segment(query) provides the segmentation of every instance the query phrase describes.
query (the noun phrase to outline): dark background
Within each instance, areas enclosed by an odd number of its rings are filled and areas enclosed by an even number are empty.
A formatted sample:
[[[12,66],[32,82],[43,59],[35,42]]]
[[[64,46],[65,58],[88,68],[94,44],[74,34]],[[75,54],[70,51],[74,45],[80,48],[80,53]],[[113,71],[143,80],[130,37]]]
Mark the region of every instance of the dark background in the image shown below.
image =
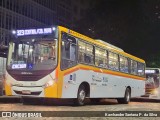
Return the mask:
[[[160,38],[160,0],[93,0],[90,5],[92,6],[89,9],[85,11],[87,13],[81,20],[77,21],[77,26],[74,28],[79,32],[89,36],[93,38],[101,39],[108,42],[121,48],[126,52],[141,58],[145,60],[148,67],[160,67],[160,42],[159,44]]]

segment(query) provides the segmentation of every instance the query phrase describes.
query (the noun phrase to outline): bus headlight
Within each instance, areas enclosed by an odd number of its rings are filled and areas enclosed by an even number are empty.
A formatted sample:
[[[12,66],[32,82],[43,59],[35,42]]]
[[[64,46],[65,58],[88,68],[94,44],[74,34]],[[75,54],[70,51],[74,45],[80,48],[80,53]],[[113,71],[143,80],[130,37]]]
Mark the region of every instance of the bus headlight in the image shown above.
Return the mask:
[[[158,94],[158,90],[156,88],[153,92],[154,95],[157,95]]]
[[[46,88],[51,86],[56,82],[54,80],[50,80],[47,82],[46,83],[44,86],[44,88]]]

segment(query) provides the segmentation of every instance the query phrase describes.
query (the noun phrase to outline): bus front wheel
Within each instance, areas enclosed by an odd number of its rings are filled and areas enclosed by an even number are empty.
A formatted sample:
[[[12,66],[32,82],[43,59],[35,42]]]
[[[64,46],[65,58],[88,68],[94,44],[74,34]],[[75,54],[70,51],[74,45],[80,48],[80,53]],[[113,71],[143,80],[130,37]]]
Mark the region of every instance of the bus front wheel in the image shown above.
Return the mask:
[[[118,103],[123,104],[128,104],[130,101],[131,96],[131,92],[129,88],[126,88],[126,89],[125,93],[124,98],[117,98]]]
[[[75,100],[75,104],[78,105],[82,106],[83,105],[85,104],[86,92],[84,85],[81,85],[78,90],[77,97]]]

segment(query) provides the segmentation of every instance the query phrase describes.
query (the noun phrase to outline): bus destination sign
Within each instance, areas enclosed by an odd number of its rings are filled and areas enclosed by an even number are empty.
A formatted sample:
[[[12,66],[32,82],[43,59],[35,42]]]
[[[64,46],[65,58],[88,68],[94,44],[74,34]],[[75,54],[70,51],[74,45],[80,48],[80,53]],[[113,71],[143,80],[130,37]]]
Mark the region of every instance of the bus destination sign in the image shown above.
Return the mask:
[[[50,34],[52,33],[52,28],[39,28],[37,29],[29,29],[17,30],[16,33],[17,36],[24,36],[33,35],[37,35]]]

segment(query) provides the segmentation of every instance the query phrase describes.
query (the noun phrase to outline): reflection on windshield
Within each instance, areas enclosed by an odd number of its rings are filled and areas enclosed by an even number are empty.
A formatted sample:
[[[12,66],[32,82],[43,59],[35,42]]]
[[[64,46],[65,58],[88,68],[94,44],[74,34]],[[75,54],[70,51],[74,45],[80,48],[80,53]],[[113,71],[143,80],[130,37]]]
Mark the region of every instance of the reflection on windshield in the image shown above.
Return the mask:
[[[42,40],[38,42],[38,40],[24,40],[23,42],[15,43],[11,44],[9,49],[8,64],[8,69],[22,69],[39,70],[50,70],[55,68],[57,59],[56,57],[57,51],[56,53],[57,44],[55,40]]]

